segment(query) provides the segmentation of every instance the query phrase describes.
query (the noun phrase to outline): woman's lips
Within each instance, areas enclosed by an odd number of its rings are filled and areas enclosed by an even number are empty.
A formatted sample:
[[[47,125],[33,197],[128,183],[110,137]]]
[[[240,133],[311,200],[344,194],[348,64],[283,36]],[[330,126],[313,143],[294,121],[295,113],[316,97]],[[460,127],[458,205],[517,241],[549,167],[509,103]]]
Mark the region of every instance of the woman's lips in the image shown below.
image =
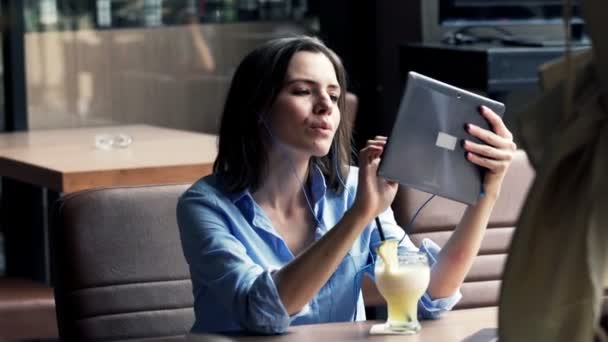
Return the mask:
[[[313,125],[310,127],[315,133],[320,134],[326,136],[332,135],[333,131],[330,126]]]
[[[321,122],[319,123],[313,123],[311,126],[311,128],[316,129],[327,130],[331,131],[332,130],[332,126],[328,123]]]

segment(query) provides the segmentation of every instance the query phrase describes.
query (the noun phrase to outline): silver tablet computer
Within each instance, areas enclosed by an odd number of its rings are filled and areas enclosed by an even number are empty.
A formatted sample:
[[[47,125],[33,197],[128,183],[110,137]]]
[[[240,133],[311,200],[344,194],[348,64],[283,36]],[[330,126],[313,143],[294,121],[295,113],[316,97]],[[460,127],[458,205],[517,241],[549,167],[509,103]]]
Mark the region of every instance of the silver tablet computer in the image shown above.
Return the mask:
[[[403,185],[467,204],[473,204],[477,202],[482,192],[482,179],[484,170],[467,160],[462,143],[464,139],[482,143],[465,131],[465,126],[468,122],[489,130],[489,124],[477,109],[482,105],[488,107],[502,117],[505,109],[504,104],[441,82],[414,72],[410,72],[397,116],[379,167],[378,174],[382,177],[396,181]]]

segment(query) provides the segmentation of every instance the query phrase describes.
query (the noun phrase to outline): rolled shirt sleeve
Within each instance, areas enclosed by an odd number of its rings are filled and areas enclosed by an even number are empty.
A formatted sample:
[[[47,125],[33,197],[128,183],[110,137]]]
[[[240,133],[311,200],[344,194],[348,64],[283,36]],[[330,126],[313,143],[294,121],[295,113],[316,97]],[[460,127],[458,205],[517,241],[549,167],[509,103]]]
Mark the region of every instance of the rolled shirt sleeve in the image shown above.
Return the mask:
[[[438,319],[441,313],[452,309],[460,300],[462,296],[459,288],[450,296],[436,299],[432,299],[427,291],[418,303],[419,315],[424,319]],[[424,252],[427,256],[431,267],[436,263],[438,255],[441,249],[437,244],[430,239],[426,238],[421,242],[420,250]]]
[[[436,319],[440,317],[441,313],[450,310],[463,298],[459,288],[450,296],[442,298],[432,299],[428,292],[425,293],[418,303],[418,315],[424,319]],[[405,234],[403,229],[397,225],[392,209],[390,207],[379,216],[386,239],[391,239],[400,240]],[[430,268],[437,262],[439,253],[441,249],[437,244],[430,239],[425,238],[418,249],[406,235],[400,245],[412,250],[419,250],[425,253],[428,257]],[[377,257],[376,248],[381,242],[377,227],[374,227],[370,240],[371,251],[374,259]],[[373,278],[373,268],[370,273]]]
[[[180,199],[177,209],[177,215],[184,254],[190,268],[195,298],[195,313],[202,316],[205,303],[196,301],[200,295],[197,291],[207,291],[221,304],[223,312],[239,323],[242,329],[265,334],[276,334],[285,332],[297,314],[290,317],[280,298],[270,270],[265,270],[250,258],[245,247],[230,231],[216,203],[208,200],[204,194],[195,194],[191,192]],[[194,326],[192,332],[198,332]]]
[[[239,305],[247,309],[241,315],[241,321],[247,330],[267,334],[273,334],[284,333],[290,325],[290,318],[286,310],[279,297],[278,292],[273,279],[269,272],[262,272],[256,279],[250,288],[242,289],[244,293],[239,301]]]

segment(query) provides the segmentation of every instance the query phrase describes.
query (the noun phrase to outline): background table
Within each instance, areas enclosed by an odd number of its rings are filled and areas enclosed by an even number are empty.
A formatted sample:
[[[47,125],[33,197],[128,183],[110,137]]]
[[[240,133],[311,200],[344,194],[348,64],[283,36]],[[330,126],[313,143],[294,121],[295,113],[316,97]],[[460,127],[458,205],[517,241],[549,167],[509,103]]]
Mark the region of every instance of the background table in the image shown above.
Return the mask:
[[[190,342],[219,342],[260,341],[279,342],[288,341],[292,342],[309,341],[377,341],[426,342],[460,341],[473,342],[491,342],[494,338],[485,334],[475,335],[482,329],[497,328],[497,315],[498,311],[496,307],[456,310],[445,313],[439,320],[428,320],[422,321],[422,329],[420,333],[415,335],[369,335],[369,331],[373,324],[382,323],[377,321],[335,323],[294,326],[289,328],[287,334],[275,336],[233,336],[211,335],[190,335],[186,340]]]
[[[181,183],[191,182],[210,173],[217,151],[217,136],[145,125],[127,125],[121,126],[49,130],[43,130],[0,134],[0,175],[2,179],[2,193],[3,201],[2,226],[5,234],[6,268],[8,274],[49,282],[48,230],[49,214],[52,204],[59,194],[99,187]],[[131,145],[123,149],[102,150],[95,147],[95,136],[99,134],[112,134],[126,133],[134,139]]]
[[[0,176],[6,177],[65,193],[97,187],[189,182],[211,172],[211,167],[216,155],[216,135],[211,135],[144,125],[34,131],[0,134]],[[95,135],[104,133],[126,133],[134,139],[129,147],[121,149],[103,150],[95,148]]]

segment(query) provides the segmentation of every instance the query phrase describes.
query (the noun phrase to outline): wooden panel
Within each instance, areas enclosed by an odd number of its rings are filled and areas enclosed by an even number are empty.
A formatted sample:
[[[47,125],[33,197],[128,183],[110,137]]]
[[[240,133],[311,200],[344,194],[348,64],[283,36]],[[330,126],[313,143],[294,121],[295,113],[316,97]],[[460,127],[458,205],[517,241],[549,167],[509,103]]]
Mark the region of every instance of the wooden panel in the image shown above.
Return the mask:
[[[190,183],[204,176],[212,173],[212,163],[200,165],[192,165],[152,168],[142,168],[130,170],[95,171],[65,174],[63,180],[60,190],[67,193],[99,187],[123,186]]]
[[[30,184],[43,186],[56,191],[61,191],[62,187],[62,177],[61,173],[56,171],[29,164],[29,163],[18,161],[0,156],[0,176],[19,180]]]

